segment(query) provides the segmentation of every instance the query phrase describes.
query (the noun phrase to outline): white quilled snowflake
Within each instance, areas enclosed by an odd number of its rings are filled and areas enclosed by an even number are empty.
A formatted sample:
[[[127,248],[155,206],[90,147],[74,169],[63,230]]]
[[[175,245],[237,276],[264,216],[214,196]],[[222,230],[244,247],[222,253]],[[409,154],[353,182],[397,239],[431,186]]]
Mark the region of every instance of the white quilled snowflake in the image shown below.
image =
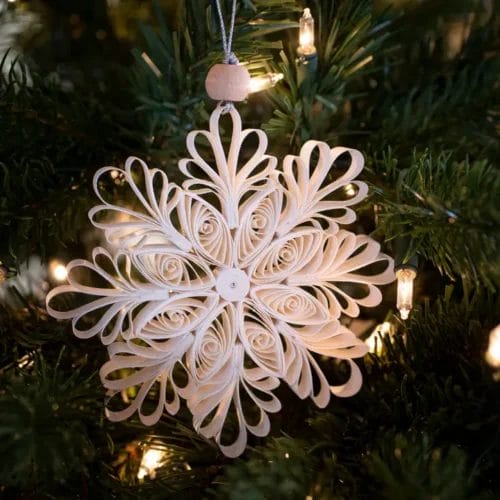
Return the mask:
[[[123,410],[106,410],[111,421],[126,419],[136,412],[145,425],[156,424],[164,410],[175,415],[183,398],[192,414],[194,428],[205,437],[214,438],[225,455],[233,457],[244,452],[248,432],[265,437],[270,429],[269,413],[280,411],[281,403],[273,393],[283,379],[300,398],[310,397],[319,407],[327,406],[331,394],[344,397],[354,395],[361,386],[361,371],[351,359],[364,356],[367,346],[339,322],[341,315],[358,316],[360,306],[376,306],[383,298],[377,286],[394,280],[392,259],[380,252],[379,244],[370,238],[339,229],[339,225],[355,222],[355,213],[350,207],[367,195],[367,184],[354,180],[363,169],[363,157],[358,151],[309,140],[302,148],[299,156],[287,155],[280,170],[275,157],[266,154],[267,138],[262,130],[242,129],[241,118],[234,108],[229,112],[232,128],[230,144],[225,147],[219,131],[222,108],[218,107],[211,116],[209,131],[193,131],[186,136],[190,158],[179,161],[179,168],[186,178],[181,187],[169,182],[163,171],[148,168],[142,160],[129,157],[120,176],[135,198],[133,208],[111,204],[100,193],[100,183],[115,167],[100,168],[94,179],[94,188],[102,203],[88,213],[93,224],[104,231],[110,250],[95,248],[92,261],[74,260],[67,267],[69,284],[57,287],[47,297],[48,312],[57,319],[71,319],[75,336],[86,339],[97,335],[108,348],[110,359],[99,371],[104,385],[112,394],[120,396],[127,388],[136,387],[136,395]],[[351,371],[349,380],[342,385],[330,386],[312,353],[348,361]],[[65,311],[56,295],[86,296],[81,306]],[[229,443],[223,433],[228,412],[234,412],[238,428]],[[350,158],[350,166],[338,176],[334,162],[342,155]],[[143,413],[153,398],[157,407],[150,414]]]

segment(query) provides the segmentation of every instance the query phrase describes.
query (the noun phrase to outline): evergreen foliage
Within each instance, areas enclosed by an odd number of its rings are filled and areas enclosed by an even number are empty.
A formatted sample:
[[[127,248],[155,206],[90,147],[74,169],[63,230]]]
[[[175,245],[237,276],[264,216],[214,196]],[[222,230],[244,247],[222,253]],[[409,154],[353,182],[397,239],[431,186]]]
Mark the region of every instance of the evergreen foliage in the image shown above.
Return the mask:
[[[0,429],[2,455],[9,458],[0,462],[0,480],[3,485],[25,488],[41,489],[62,483],[84,471],[88,463],[93,460],[95,451],[88,430],[89,426],[96,427],[100,421],[94,421],[95,412],[92,408],[98,405],[95,396],[99,391],[94,375],[88,378],[82,378],[81,367],[62,367],[60,363],[65,353],[63,348],[53,366],[40,355],[35,355],[35,360],[26,357],[26,364],[34,363],[34,367],[29,373],[25,370],[21,369],[19,374],[13,374],[6,380],[0,395],[0,418],[2,423]],[[68,376],[69,369],[72,373]]]
[[[386,287],[384,303],[375,311],[361,313],[364,320],[387,318],[396,326],[397,334],[379,339],[383,349],[360,362],[365,385],[355,398],[335,399],[322,411],[281,387],[282,411],[274,416],[271,436],[253,440],[244,456],[231,461],[193,431],[187,411],[164,419],[151,429],[134,420],[117,424],[106,421],[103,410],[104,393],[96,373],[107,355],[99,342],[80,342],[73,337],[70,325],[47,318],[42,298],[53,282],[46,269],[52,258],[67,260],[88,254],[97,237],[90,229],[86,211],[96,202],[90,182],[96,170],[107,163],[120,166],[129,154],[138,155],[179,181],[176,160],[185,154],[185,134],[204,125],[214,104],[205,97],[204,82],[207,69],[222,56],[213,0],[151,1],[121,0],[113,19],[127,18],[135,29],[128,39],[113,25],[104,0],[71,2],[42,2],[45,20],[53,28],[40,37],[24,37],[24,56],[14,62],[6,55],[0,65],[0,469],[0,496],[7,498],[107,498],[352,499],[497,498],[500,494],[497,472],[500,465],[500,395],[498,373],[484,362],[489,333],[500,321],[498,244],[500,236],[500,182],[498,172],[498,8],[490,1],[380,0],[242,0],[238,2],[234,49],[253,75],[278,70],[285,78],[272,90],[251,96],[240,108],[246,123],[266,129],[273,153],[293,153],[309,138],[360,148],[367,158],[364,178],[372,187],[354,229],[375,235],[388,253],[395,253],[398,239],[409,239],[405,257],[420,256],[415,309],[407,323],[392,315],[394,286]],[[316,20],[317,73],[303,78],[295,63],[298,19],[304,6],[310,7]],[[137,478],[142,457],[151,448],[161,450],[164,460],[155,477]],[[319,360],[331,380],[345,376],[345,365]],[[109,199],[121,195],[117,184],[102,185]],[[0,35],[13,8],[12,4],[7,12],[0,9]],[[107,38],[93,36],[106,28]],[[54,49],[67,43],[68,53]],[[227,13],[232,1],[222,2]]]
[[[484,287],[494,288],[499,282],[500,265],[497,252],[500,241],[499,215],[500,211],[500,197],[491,194],[500,192],[500,180],[496,169],[486,160],[477,160],[472,164],[467,157],[460,161],[454,161],[451,151],[434,155],[428,151],[414,154],[410,165],[403,169],[391,149],[380,157],[380,159],[374,158],[373,169],[384,177],[384,181],[391,188],[373,186],[374,197],[371,201],[377,203],[379,220],[378,229],[384,232],[386,239],[411,236],[411,244],[407,254],[418,254],[434,264],[441,273],[453,279],[460,278],[472,283],[480,281]]]

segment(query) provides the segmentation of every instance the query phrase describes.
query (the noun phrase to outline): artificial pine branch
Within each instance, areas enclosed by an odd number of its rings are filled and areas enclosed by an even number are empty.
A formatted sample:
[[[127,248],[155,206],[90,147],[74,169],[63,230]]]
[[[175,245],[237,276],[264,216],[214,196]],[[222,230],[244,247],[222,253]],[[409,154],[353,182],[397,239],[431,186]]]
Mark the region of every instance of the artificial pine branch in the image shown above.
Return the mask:
[[[67,374],[68,366],[62,367],[62,362],[68,363],[67,354],[63,348],[59,354],[58,358],[47,361],[42,355],[36,355],[33,368],[27,367],[2,374],[2,390],[0,394],[0,434],[1,438],[0,451],[4,457],[10,458],[0,462],[0,481],[3,485],[20,487],[25,490],[42,491],[46,488],[59,483],[63,483],[75,473],[85,473],[86,464],[92,461],[96,452],[95,445],[90,438],[90,427],[97,426],[99,421],[96,417],[98,406],[95,396],[98,388],[94,374],[90,376],[82,374],[82,367],[71,368],[72,374]]]
[[[382,141],[394,146],[395,154],[409,160],[413,148],[429,148],[436,152],[446,149],[453,149],[457,155],[470,156],[474,159],[488,158],[493,159],[498,155],[500,144],[497,133],[498,123],[498,109],[495,98],[495,82],[500,66],[500,58],[492,58],[481,62],[471,61],[463,67],[463,62],[447,75],[434,74],[434,79],[412,85],[402,92],[395,89],[391,94],[386,94],[383,101],[367,111],[370,127],[374,131],[370,138],[370,150],[376,150]]]
[[[500,283],[499,265],[497,251],[500,241],[500,177],[497,170],[486,161],[456,161],[450,152],[434,155],[428,151],[421,153],[415,152],[411,164],[406,168],[400,165],[390,150],[373,162],[373,170],[377,179],[381,179],[387,187],[373,186],[374,197],[370,200],[378,205],[378,229],[389,241],[404,236],[411,236],[411,246],[407,253],[420,255],[435,265],[448,278],[466,280],[473,286],[496,288]]]
[[[56,254],[58,247],[78,239],[79,230],[87,226],[86,213],[90,205],[89,189],[94,169],[105,163],[113,163],[113,159],[126,156],[130,133],[124,133],[124,126],[115,125],[112,118],[117,116],[113,102],[106,103],[104,94],[99,101],[94,94],[78,89],[69,93],[54,83],[31,70],[31,81],[26,78],[27,68],[25,63],[16,62],[7,73],[0,64],[0,127],[4,133],[0,147],[0,227],[4,236],[0,241],[0,254],[5,265],[14,266],[34,254],[43,256]],[[134,140],[135,146],[139,147],[140,141]]]
[[[381,55],[385,50],[384,44],[390,33],[386,30],[391,23],[377,14],[371,1],[351,2],[334,2],[318,0],[310,3],[318,21],[318,72],[300,83],[295,66],[295,44],[288,47],[281,57],[282,61],[275,66],[282,72],[288,88],[279,87],[270,91],[274,108],[273,116],[263,128],[276,140],[281,140],[284,146],[296,150],[308,139],[324,140],[336,142],[341,133],[346,133],[348,129],[347,123],[353,103],[359,92],[356,82],[378,69],[372,62],[375,54]]]

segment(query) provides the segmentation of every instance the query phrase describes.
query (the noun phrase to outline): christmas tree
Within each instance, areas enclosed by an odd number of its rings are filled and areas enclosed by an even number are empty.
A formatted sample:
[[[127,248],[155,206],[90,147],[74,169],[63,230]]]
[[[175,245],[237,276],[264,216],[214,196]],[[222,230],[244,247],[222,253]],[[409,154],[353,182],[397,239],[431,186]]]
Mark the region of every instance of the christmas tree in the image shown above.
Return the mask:
[[[96,336],[83,341],[73,335],[71,322],[56,320],[47,311],[46,296],[68,281],[68,263],[74,259],[92,260],[92,248],[107,245],[103,233],[89,223],[88,210],[101,203],[94,193],[95,186],[108,202],[133,209],[124,168],[128,156],[138,156],[180,186],[186,180],[178,161],[187,157],[186,135],[194,129],[205,130],[217,102],[208,98],[204,85],[210,68],[224,59],[220,18],[229,26],[234,1],[221,1],[220,17],[215,0],[140,0],[44,1],[0,0],[0,229],[0,490],[2,498],[168,498],[295,499],[366,498],[423,499],[498,498],[500,490],[497,474],[500,464],[500,316],[499,299],[500,178],[494,161],[498,158],[498,12],[492,0],[386,0],[242,0],[236,3],[232,49],[251,76],[249,97],[236,105],[245,128],[262,129],[270,139],[266,152],[279,158],[298,154],[309,139],[362,151],[366,165],[358,179],[369,186],[369,194],[356,207],[357,217],[342,228],[378,240],[384,253],[395,257],[398,281],[380,287],[383,298],[377,306],[340,316],[338,328],[349,329],[370,352],[355,361],[363,376],[363,387],[350,398],[333,397],[324,409],[283,382],[276,391],[282,409],[270,415],[271,429],[266,437],[249,436],[245,451],[237,459],[226,456],[215,442],[196,432],[190,410],[183,402],[174,416],[165,410],[157,423],[147,427],[136,414],[117,423],[104,416],[111,396],[98,374],[111,355]],[[350,365],[315,353],[313,358],[329,380],[346,381]],[[116,394],[123,404],[130,405],[142,398],[139,385],[131,385]],[[155,411],[158,389],[151,390],[144,399],[145,414]],[[342,186],[347,201],[361,188],[354,182]],[[242,155],[250,158],[256,146],[251,140],[243,142]],[[339,156],[328,175],[332,178],[346,160]],[[93,185],[94,174],[105,165],[112,167]],[[221,127],[222,138],[229,142],[232,130]],[[231,414],[225,423],[230,430],[238,423]],[[119,376],[129,378],[132,370],[123,367]]]

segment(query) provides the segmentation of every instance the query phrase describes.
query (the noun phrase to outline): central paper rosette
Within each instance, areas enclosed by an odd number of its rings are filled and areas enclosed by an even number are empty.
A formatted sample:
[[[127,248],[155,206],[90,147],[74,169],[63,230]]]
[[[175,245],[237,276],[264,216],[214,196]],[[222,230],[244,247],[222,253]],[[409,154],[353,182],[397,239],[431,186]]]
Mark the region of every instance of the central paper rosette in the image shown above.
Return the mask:
[[[219,273],[216,279],[216,290],[224,301],[225,300],[232,302],[241,301],[247,297],[250,287],[250,280],[247,274],[239,269],[233,268],[231,269],[225,269],[220,272]]]
[[[339,224],[350,224],[356,219],[351,207],[367,195],[367,185],[355,180],[364,166],[360,152],[310,140],[302,148],[299,156],[287,155],[280,171],[275,157],[266,154],[267,138],[262,130],[242,130],[240,115],[234,109],[230,111],[232,130],[230,144],[225,148],[218,129],[222,108],[217,108],[210,117],[210,131],[193,131],[186,137],[190,158],[179,161],[179,167],[187,179],[181,187],[169,182],[162,170],[151,170],[138,158],[128,158],[121,176],[130,190],[127,200],[135,205],[131,208],[112,204],[101,196],[100,182],[114,167],[98,170],[93,185],[102,203],[89,211],[93,225],[103,230],[111,249],[95,248],[92,262],[77,260],[68,265],[69,284],[54,289],[47,298],[49,313],[58,318],[72,318],[74,334],[84,339],[99,334],[111,357],[100,372],[104,386],[118,398],[127,387],[136,387],[136,396],[121,410],[110,404],[107,414],[111,420],[123,420],[137,411],[143,424],[155,424],[165,410],[175,415],[183,398],[192,413],[194,427],[205,437],[214,438],[227,456],[238,456],[245,448],[248,431],[260,437],[269,433],[269,414],[282,408],[273,391],[283,379],[301,398],[311,397],[321,408],[327,404],[331,394],[348,397],[360,390],[361,373],[352,359],[365,355],[367,347],[339,322],[341,315],[358,316],[360,306],[372,307],[382,300],[378,285],[393,281],[393,264],[372,238],[339,229]],[[312,353],[348,361],[352,373],[347,382],[330,387]],[[85,295],[85,301],[74,309],[60,311],[52,303],[60,294]],[[230,412],[237,427],[237,434],[227,439],[222,430]],[[347,164],[343,170],[335,165],[341,156]],[[157,400],[149,414],[143,413],[153,400]],[[253,404],[252,417],[244,413]]]

